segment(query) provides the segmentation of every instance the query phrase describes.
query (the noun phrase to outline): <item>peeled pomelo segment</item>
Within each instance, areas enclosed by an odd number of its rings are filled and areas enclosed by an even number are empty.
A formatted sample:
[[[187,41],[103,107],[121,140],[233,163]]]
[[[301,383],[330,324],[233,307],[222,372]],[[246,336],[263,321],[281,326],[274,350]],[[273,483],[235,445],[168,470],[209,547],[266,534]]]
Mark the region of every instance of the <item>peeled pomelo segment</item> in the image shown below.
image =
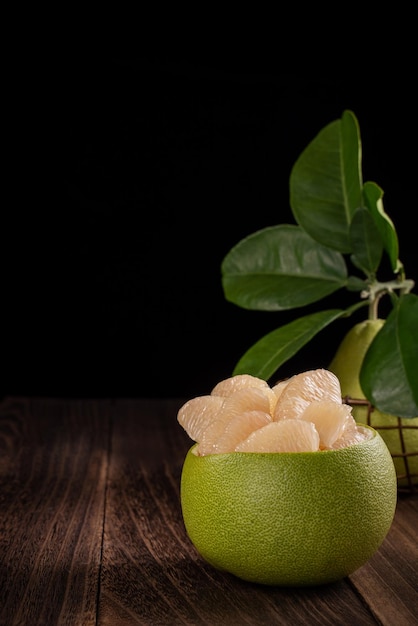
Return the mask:
[[[270,394],[268,393],[268,389],[263,389],[255,387],[245,387],[236,391],[231,395],[223,399],[222,412],[227,412],[232,416],[250,410],[259,410],[269,413],[270,409]]]
[[[290,419],[298,419],[310,403],[315,400],[328,399],[341,404],[342,403],[340,383],[336,375],[328,370],[322,369],[310,370],[293,376],[283,390],[277,402],[273,416],[273,420]]]
[[[301,415],[299,419],[313,423],[320,437],[320,448],[331,448],[335,442],[342,434],[351,414],[351,408],[349,405],[335,402],[333,400],[324,399],[313,401],[309,404]]]
[[[275,413],[276,406],[282,392],[286,386],[288,381],[287,380],[281,381],[277,383],[273,386],[268,388],[268,393],[270,401],[270,415],[273,417]]]
[[[257,410],[268,414],[270,406],[268,397],[261,389],[254,387],[245,387],[235,391],[232,395],[222,398],[222,405],[221,409],[216,415],[215,419],[211,421],[201,434],[198,454],[203,455],[216,452],[216,445],[231,420],[238,415],[251,410]],[[212,396],[214,397],[221,398],[221,396]]]
[[[282,393],[287,385],[289,381],[289,379],[284,380],[280,381],[272,386],[271,389],[276,396],[277,399],[279,399]]]
[[[194,398],[186,402],[179,410],[177,416],[177,420],[193,441],[200,442],[203,432],[208,426],[213,421],[217,418],[224,403],[224,398],[207,395]]]
[[[254,431],[272,422],[271,417],[269,413],[257,410],[253,410],[244,412],[232,418],[227,424],[222,434],[213,447],[213,452],[218,453],[233,452],[238,444],[245,439]],[[202,455],[202,451],[199,445],[198,453]]]
[[[358,426],[353,416],[350,415],[345,426],[341,435],[334,443],[331,447],[331,449],[338,449],[343,448],[360,443],[366,440],[371,438],[373,432],[369,429],[364,429],[360,426]]]
[[[302,452],[315,451],[319,450],[319,435],[315,427],[312,423],[297,419],[290,419],[272,422],[253,432],[243,441],[236,446],[235,451],[240,452]]]
[[[274,413],[278,398],[277,394],[274,392],[272,388],[268,387],[264,390],[261,390],[265,395],[268,399],[269,403],[269,411],[271,419]]]
[[[228,378],[221,381],[215,385],[211,392],[212,395],[227,397],[244,388],[253,387],[261,389],[270,389],[269,384],[264,380],[248,374],[240,374]]]
[[[229,422],[236,414],[231,414],[222,410],[218,415],[216,419],[211,422],[202,432],[197,453],[203,456],[207,454],[215,453],[216,449],[215,448],[217,442],[224,432]]]

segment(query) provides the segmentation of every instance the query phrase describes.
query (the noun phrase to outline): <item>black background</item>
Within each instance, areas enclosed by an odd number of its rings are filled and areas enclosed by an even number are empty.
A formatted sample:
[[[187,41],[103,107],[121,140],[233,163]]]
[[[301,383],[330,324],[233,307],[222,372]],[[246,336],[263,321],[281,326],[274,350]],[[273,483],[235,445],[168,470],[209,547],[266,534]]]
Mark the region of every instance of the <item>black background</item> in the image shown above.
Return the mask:
[[[410,153],[416,141],[416,97],[410,79],[396,74],[360,79],[358,73],[327,71],[278,71],[274,64],[167,57],[163,60],[112,56],[50,58],[16,75],[17,90],[7,122],[13,138],[6,174],[13,191],[4,208],[3,247],[2,394],[96,397],[191,396],[208,393],[215,383],[231,374],[238,357],[259,337],[296,316],[295,312],[276,314],[246,311],[224,301],[219,267],[225,254],[244,236],[270,225],[294,221],[289,208],[288,183],[292,165],[311,139],[328,123],[340,117],[345,108],[353,110],[359,121],[362,136],[364,180],[375,180],[385,190],[384,204],[399,233],[401,257],[409,277],[417,280],[415,242],[410,220],[416,211],[416,160]],[[279,372],[283,376],[312,367],[326,367],[349,321],[342,321],[322,333]],[[343,305],[340,292],[315,309]]]

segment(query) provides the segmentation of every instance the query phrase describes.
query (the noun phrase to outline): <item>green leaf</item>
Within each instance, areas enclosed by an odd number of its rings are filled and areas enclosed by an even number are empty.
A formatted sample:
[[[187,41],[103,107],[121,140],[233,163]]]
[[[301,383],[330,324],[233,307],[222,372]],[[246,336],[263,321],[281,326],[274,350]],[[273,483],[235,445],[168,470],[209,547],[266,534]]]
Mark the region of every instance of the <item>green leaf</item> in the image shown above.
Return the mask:
[[[349,235],[349,228],[353,214],[362,204],[361,145],[358,123],[353,113],[346,110],[341,119],[331,123],[321,130],[314,139],[301,154],[293,166],[290,177],[290,203],[295,220],[311,237],[320,243],[342,253],[351,253],[351,246]]]
[[[363,183],[362,176],[362,150],[359,125],[356,117],[353,112],[347,110],[343,112],[341,120],[341,139],[342,161],[342,169],[343,187],[349,215],[353,215],[354,211],[362,204],[362,187]]]
[[[353,253],[351,259],[354,265],[363,271],[369,277],[374,276],[378,268],[381,261],[383,250],[383,243],[376,225],[370,212],[364,208],[360,208],[355,211],[353,216],[349,231],[351,244]]]
[[[363,195],[366,205],[372,216],[382,239],[384,248],[388,254],[392,269],[395,273],[399,272],[402,266],[398,258],[399,248],[397,234],[394,226],[390,218],[385,212],[383,206],[383,191],[377,184],[370,182],[366,182],[363,188]]]
[[[347,284],[346,287],[348,291],[358,292],[362,292],[368,288],[368,284],[366,280],[361,279],[355,276],[349,276],[347,280]]]
[[[387,319],[384,325],[370,346],[365,356],[360,374],[360,384],[368,400],[380,411],[405,418],[418,417],[418,296],[411,294],[407,294],[400,297]]]
[[[334,309],[311,314],[295,320],[267,334],[257,342],[244,354],[235,367],[233,375],[247,373],[266,380],[270,379],[280,366],[294,355],[318,333],[336,319],[346,314],[346,312],[338,309]]]
[[[347,268],[342,255],[319,244],[313,240],[297,225],[280,225],[261,230],[245,238],[232,248],[223,261],[221,266],[223,290],[227,300],[245,309],[272,311],[284,310],[303,306],[319,300],[345,286],[347,277]]]

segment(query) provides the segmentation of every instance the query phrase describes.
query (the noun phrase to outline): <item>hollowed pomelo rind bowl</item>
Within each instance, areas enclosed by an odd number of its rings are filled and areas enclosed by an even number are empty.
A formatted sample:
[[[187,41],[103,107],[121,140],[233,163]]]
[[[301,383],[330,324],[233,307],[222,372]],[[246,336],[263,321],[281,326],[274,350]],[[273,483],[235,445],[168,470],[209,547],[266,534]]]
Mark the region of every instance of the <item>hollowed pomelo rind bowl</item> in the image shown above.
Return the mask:
[[[193,454],[194,445],[186,455],[181,475],[181,503],[184,522],[188,536],[201,556],[215,568],[227,571],[242,579],[267,585],[296,586],[318,585],[340,580],[362,566],[376,552],[390,529],[396,508],[397,486],[396,474],[392,458],[381,436],[372,428],[364,426],[373,432],[370,440],[339,450],[299,453],[233,453],[209,455],[200,457]]]

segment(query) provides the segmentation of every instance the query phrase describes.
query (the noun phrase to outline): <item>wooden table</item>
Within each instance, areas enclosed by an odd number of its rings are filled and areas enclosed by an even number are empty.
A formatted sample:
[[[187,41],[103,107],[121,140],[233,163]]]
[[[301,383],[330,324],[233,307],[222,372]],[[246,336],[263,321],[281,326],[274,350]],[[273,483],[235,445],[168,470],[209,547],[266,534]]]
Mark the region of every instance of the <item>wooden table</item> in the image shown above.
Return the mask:
[[[184,530],[179,501],[179,483],[183,459],[191,442],[175,419],[183,399],[121,399],[77,400],[30,398],[4,398],[0,406],[0,622],[1,626],[70,625],[200,625],[219,626],[328,624],[410,626],[418,623],[418,494],[399,495],[395,519],[387,538],[370,561],[348,578],[334,584],[309,588],[274,588],[247,583],[210,567],[197,555]]]

